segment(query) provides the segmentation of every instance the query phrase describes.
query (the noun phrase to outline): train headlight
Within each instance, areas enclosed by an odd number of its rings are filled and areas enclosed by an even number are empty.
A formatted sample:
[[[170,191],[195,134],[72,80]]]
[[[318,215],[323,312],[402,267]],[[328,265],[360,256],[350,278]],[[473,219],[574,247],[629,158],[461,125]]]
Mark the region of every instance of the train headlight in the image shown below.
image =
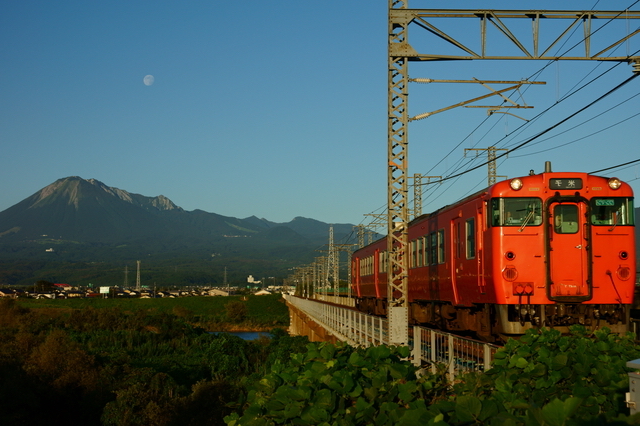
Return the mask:
[[[515,178],[510,181],[510,188],[516,191],[520,190],[523,186],[521,179],[517,178]]]
[[[617,271],[616,271],[619,278],[624,281],[628,280],[631,276],[630,268],[626,266],[620,266]]]
[[[507,281],[512,282],[516,280],[518,276],[518,272],[516,268],[513,266],[506,266],[504,270],[502,272],[503,278]]]
[[[613,177],[608,180],[608,184],[611,189],[615,190],[619,189],[622,183],[618,178]]]
[[[628,258],[628,252],[625,251],[621,251],[619,254],[620,259],[625,260],[629,259]]]

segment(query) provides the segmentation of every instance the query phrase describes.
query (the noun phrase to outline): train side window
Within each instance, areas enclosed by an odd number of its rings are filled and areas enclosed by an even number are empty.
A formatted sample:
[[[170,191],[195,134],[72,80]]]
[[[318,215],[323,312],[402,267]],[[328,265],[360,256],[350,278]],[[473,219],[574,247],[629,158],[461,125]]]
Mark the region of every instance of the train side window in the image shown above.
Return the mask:
[[[475,258],[475,223],[473,218],[471,218],[466,221],[466,258],[469,259]]]
[[[590,204],[591,220],[591,225],[615,225],[619,226],[634,225],[634,217],[633,198],[621,197],[610,197],[606,198],[596,198],[592,199]]]
[[[416,266],[418,267],[422,267],[424,263],[423,261],[424,259],[424,237],[420,237],[417,241],[417,262]]]
[[[413,239],[410,243],[411,256],[410,257],[410,263],[409,268],[413,268],[417,266],[417,241]]]
[[[530,226],[538,226],[542,224],[542,204],[541,199],[532,197],[520,197],[516,198],[493,198],[491,201],[491,226],[515,226],[519,227]]]
[[[440,229],[437,233],[437,238],[438,250],[437,254],[438,258],[438,263],[441,264],[445,262],[445,233],[444,229]]]
[[[431,236],[432,235],[428,234],[424,237],[424,265],[427,266],[431,264]]]
[[[573,234],[577,233],[579,228],[578,223],[578,206],[574,204],[570,204],[568,205],[558,205],[553,209],[554,221],[554,228],[556,233],[561,234]]]
[[[437,256],[437,246],[438,248],[437,239],[437,235],[434,231],[431,234],[431,243],[430,247],[431,249],[430,264],[436,264],[438,263]]]

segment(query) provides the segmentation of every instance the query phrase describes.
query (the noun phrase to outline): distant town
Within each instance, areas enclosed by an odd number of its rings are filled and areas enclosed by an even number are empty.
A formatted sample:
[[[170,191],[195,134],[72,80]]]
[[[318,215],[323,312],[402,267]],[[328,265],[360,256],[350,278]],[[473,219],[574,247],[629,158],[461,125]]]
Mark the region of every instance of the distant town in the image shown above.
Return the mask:
[[[247,287],[227,286],[215,286],[193,287],[178,289],[158,289],[143,285],[131,287],[117,286],[101,286],[94,289],[92,285],[82,286],[74,286],[64,283],[53,283],[39,282],[26,288],[8,287],[0,288],[0,298],[13,298],[24,297],[38,299],[100,298],[169,298],[203,296],[228,296],[240,294],[267,295],[277,293],[288,293],[292,287],[275,285],[263,286],[263,281],[257,281],[250,275],[247,279]]]

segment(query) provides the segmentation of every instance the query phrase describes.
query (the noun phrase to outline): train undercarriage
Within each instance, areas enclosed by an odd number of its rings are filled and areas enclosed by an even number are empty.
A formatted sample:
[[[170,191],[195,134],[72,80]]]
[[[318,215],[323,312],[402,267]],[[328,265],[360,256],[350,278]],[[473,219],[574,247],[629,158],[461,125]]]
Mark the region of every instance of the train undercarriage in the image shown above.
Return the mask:
[[[409,323],[416,325],[421,325],[457,334],[471,335],[481,340],[490,342],[503,341],[510,337],[517,337],[525,333],[527,329],[544,327],[557,329],[567,333],[569,325],[580,324],[592,330],[607,326],[614,333],[623,333],[629,330],[629,322],[630,306],[615,304],[602,304],[558,303],[546,305],[523,304],[515,305],[476,304],[468,307],[458,307],[446,302],[434,301],[415,301],[410,304],[409,315]],[[386,300],[373,298],[358,298],[355,306],[362,312],[379,316],[386,316],[387,311]]]

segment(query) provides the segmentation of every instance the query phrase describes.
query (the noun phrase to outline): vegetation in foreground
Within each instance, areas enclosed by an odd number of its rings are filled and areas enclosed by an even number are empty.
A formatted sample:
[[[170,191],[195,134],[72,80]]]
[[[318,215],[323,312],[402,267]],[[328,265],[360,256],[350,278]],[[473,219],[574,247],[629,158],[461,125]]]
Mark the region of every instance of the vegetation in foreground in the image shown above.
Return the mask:
[[[288,336],[282,329],[272,329],[271,338],[248,342],[229,334],[212,334],[188,322],[188,315],[173,313],[177,305],[170,309],[138,309],[126,310],[120,307],[98,307],[66,308],[46,306],[28,308],[13,300],[0,300],[0,424],[159,425],[222,425],[224,416],[231,412],[228,404],[236,402],[248,385],[264,376],[275,359],[303,349],[308,339]],[[249,307],[247,317],[254,315]]]
[[[350,426],[355,425],[487,425],[506,426],[551,425],[617,425],[640,424],[640,414],[630,417],[624,400],[629,384],[625,362],[640,357],[640,350],[630,336],[620,336],[603,329],[590,336],[582,326],[573,326],[571,336],[563,336],[556,330],[531,331],[519,341],[511,340],[496,355],[494,366],[485,373],[466,374],[451,386],[445,379],[445,368],[435,373],[418,369],[407,359],[410,350],[405,347],[385,347],[355,348],[340,344],[309,344],[305,353],[294,354],[289,361],[277,361],[269,373],[251,388],[246,402],[239,411],[225,418],[228,426],[289,424]]]
[[[278,328],[271,332],[271,338],[250,343],[229,334],[211,334],[192,324],[177,305],[143,309],[121,306],[27,306],[12,300],[0,300],[0,424],[173,425],[414,425],[615,425],[640,424],[640,417],[630,417],[623,398],[628,389],[626,362],[640,357],[640,350],[630,336],[617,336],[604,329],[591,335],[577,325],[567,337],[554,330],[531,331],[519,341],[512,340],[497,353],[492,369],[482,374],[474,373],[461,377],[452,385],[446,381],[446,370],[419,369],[408,360],[409,350],[404,347],[355,348],[340,344],[310,343],[305,338],[291,337]],[[253,315],[250,305],[228,299],[219,316]],[[187,300],[174,298],[161,303]]]

